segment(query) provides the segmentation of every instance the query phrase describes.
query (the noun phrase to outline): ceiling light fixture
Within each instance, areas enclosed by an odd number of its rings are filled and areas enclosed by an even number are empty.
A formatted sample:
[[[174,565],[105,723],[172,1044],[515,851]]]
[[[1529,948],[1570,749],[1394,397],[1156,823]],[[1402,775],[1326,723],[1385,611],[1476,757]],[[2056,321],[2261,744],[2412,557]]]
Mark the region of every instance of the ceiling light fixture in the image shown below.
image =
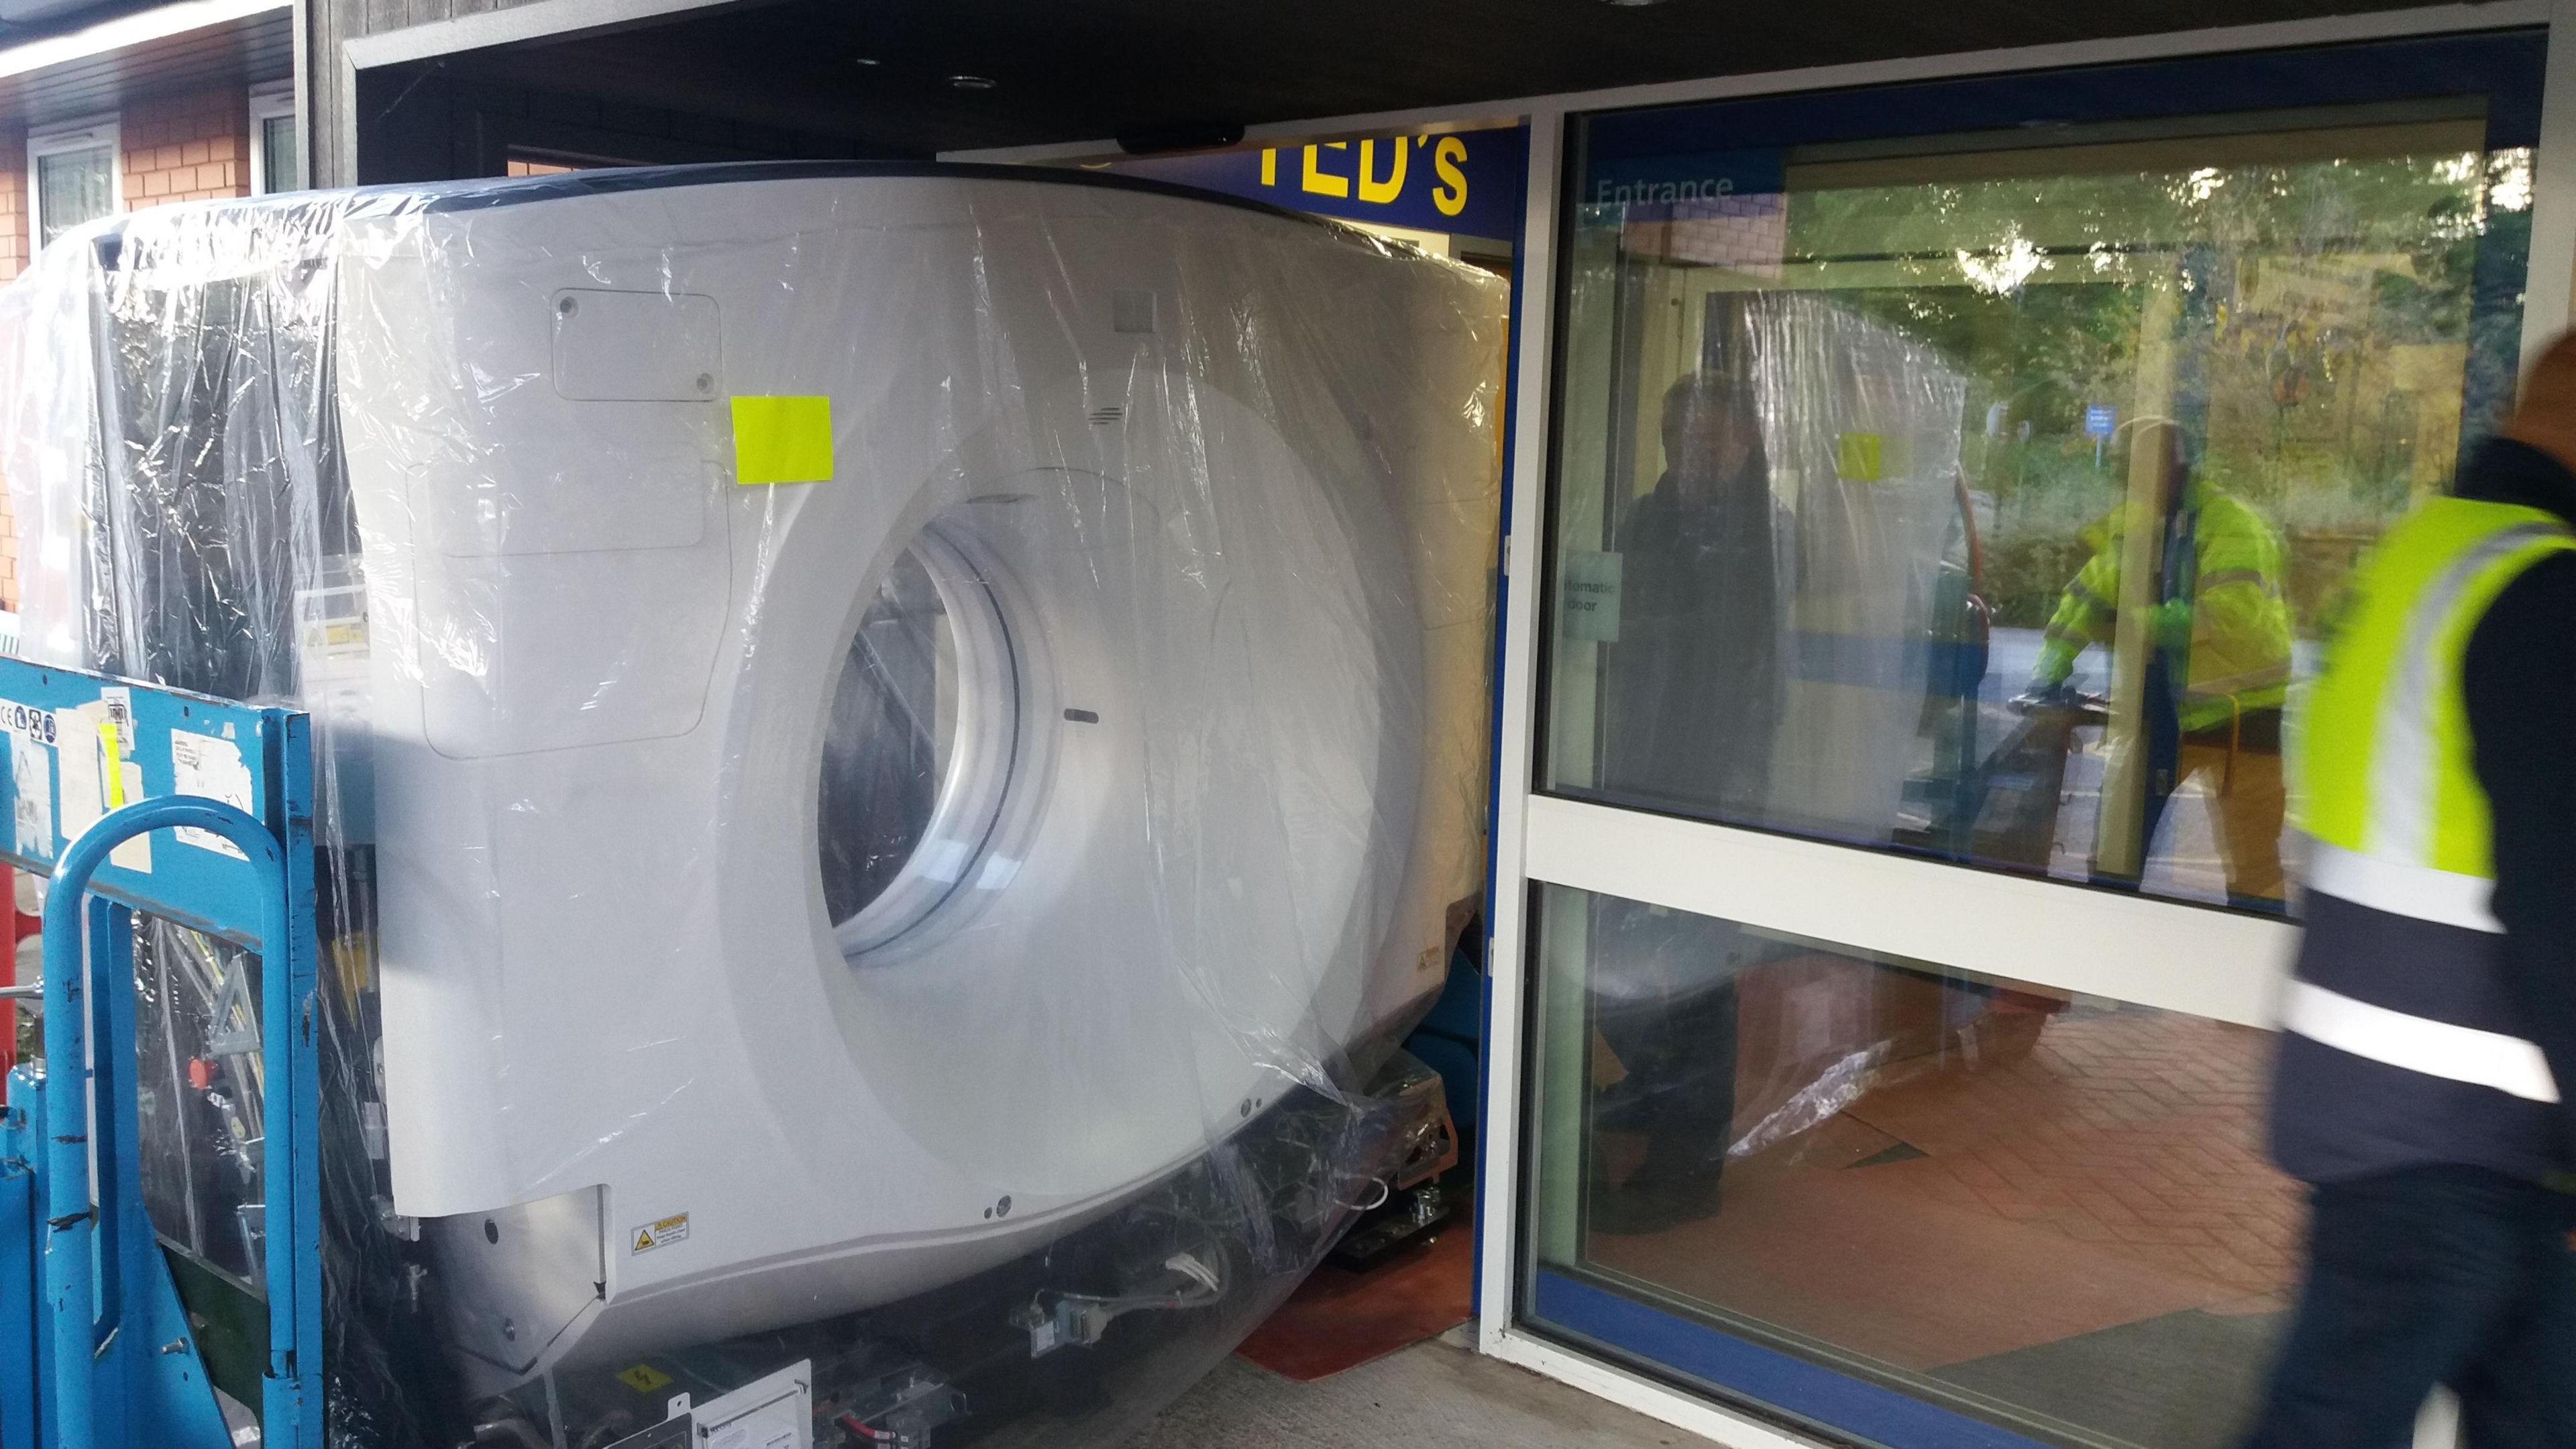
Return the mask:
[[[878,67],[882,62],[875,57],[855,57],[855,64],[864,67]]]
[[[949,84],[956,89],[972,91],[983,91],[995,89],[996,83],[992,78],[980,76],[959,74],[949,77]]]

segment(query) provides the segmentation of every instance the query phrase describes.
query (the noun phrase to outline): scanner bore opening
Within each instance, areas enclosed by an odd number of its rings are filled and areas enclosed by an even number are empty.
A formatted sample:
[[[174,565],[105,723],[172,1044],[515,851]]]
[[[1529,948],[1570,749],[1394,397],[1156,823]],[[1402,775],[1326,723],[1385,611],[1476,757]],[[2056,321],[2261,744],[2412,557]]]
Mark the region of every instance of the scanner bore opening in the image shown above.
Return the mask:
[[[1008,796],[1022,729],[1023,671],[1016,641],[993,577],[961,532],[934,521],[900,554],[865,611],[841,661],[826,723],[819,783],[818,843],[824,898],[836,941],[852,963],[913,931],[977,878]]]

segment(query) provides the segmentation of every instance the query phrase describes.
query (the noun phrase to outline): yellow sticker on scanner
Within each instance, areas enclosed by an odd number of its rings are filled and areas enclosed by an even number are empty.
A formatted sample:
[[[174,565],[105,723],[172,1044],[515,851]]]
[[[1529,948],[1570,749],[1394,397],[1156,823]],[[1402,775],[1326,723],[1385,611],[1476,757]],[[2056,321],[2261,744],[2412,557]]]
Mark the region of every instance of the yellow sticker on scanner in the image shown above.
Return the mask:
[[[645,1363],[638,1363],[618,1373],[616,1377],[639,1393],[652,1393],[675,1382],[672,1377]]]
[[[1845,432],[1836,435],[1836,473],[1845,481],[1872,482],[1881,480],[1884,475],[1885,449],[1882,435],[1865,432]]]
[[[835,476],[830,398],[819,396],[736,396],[731,399],[737,484],[764,485],[830,481]]]

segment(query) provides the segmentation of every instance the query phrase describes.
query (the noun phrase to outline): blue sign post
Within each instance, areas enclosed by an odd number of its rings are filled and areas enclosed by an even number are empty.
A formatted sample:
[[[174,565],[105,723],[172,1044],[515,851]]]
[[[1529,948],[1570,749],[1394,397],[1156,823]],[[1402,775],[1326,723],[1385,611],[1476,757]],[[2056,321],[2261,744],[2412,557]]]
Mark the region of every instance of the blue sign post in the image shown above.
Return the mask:
[[[2087,404],[2084,410],[2083,425],[2085,434],[2096,441],[2096,468],[2102,465],[2106,440],[2116,432],[2117,410],[2112,404]]]
[[[1162,180],[1267,202],[1293,210],[1408,229],[1507,240],[1519,238],[1529,132],[1523,126],[1432,135],[1400,135],[1260,149],[1117,160],[1094,168]]]

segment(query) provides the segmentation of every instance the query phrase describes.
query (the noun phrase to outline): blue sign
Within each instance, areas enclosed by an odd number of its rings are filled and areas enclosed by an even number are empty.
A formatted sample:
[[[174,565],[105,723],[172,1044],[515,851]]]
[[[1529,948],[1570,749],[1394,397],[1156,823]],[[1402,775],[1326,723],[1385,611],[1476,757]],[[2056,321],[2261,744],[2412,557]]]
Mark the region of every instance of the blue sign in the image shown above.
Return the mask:
[[[1437,135],[1403,135],[1262,149],[1117,160],[1091,168],[1168,181],[1267,202],[1292,210],[1424,231],[1510,240],[1521,234],[1528,137],[1525,126]]]
[[[2090,404],[2085,407],[2083,423],[2085,435],[2096,439],[2105,439],[2113,435],[2116,430],[2117,409],[2109,404]]]
[[[1776,150],[1657,155],[1595,160],[1586,172],[1579,201],[1591,205],[1650,205],[1721,201],[1729,197],[1780,193],[1785,186],[1782,158]]]

